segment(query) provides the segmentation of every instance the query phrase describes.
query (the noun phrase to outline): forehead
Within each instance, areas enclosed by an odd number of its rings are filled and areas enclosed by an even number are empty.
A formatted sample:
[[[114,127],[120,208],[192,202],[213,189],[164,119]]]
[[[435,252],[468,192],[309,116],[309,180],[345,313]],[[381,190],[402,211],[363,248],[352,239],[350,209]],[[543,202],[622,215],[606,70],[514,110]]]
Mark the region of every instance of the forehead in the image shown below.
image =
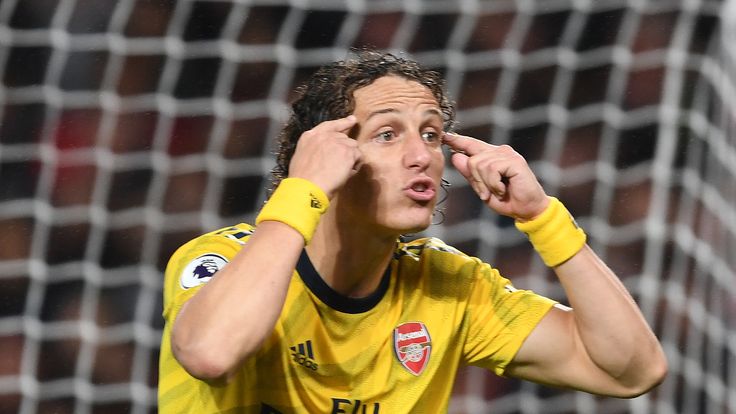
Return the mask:
[[[402,77],[390,75],[379,78],[370,84],[354,91],[355,109],[355,113],[373,108],[377,106],[393,106],[405,104],[413,104],[432,105],[439,108],[439,104],[429,88],[415,81]]]

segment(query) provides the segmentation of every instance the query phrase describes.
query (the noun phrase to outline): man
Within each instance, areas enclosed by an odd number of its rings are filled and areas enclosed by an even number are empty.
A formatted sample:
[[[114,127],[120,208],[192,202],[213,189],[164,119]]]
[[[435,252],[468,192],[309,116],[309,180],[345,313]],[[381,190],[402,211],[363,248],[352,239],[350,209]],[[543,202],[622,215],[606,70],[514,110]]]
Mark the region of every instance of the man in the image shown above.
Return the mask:
[[[312,77],[293,106],[294,113],[282,134],[274,192],[257,217],[255,227],[243,224],[210,233],[185,244],[173,255],[166,272],[164,313],[166,324],[162,343],[159,399],[161,412],[362,413],[430,413],[446,411],[457,368],[465,363],[485,367],[496,373],[604,395],[631,397],[644,393],[663,380],[667,367],[660,345],[621,282],[585,243],[585,237],[559,201],[546,195],[524,159],[512,149],[449,133],[455,114],[437,74],[394,55],[366,51],[354,59],[326,66]],[[445,163],[442,143],[453,150],[451,162],[470,183],[482,202],[499,214],[513,217],[545,261],[557,273],[572,309],[530,292],[516,289],[492,267],[433,238],[401,243],[398,236],[423,230],[430,224]]]

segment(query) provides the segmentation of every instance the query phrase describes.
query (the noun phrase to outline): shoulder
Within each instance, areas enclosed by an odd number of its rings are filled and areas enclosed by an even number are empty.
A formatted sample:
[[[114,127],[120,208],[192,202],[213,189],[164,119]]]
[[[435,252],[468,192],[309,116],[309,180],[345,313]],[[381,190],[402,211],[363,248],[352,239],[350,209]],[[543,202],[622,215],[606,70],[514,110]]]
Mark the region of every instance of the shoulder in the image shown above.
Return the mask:
[[[422,238],[411,241],[400,243],[395,256],[399,263],[400,268],[405,268],[409,266],[419,266],[422,274],[427,273],[429,277],[451,278],[455,279],[459,277],[468,278],[474,278],[483,266],[488,266],[479,259],[468,255],[452,246],[437,238]]]
[[[244,223],[240,223],[235,225],[226,227],[212,231],[201,236],[193,240],[199,240],[207,242],[216,242],[221,241],[234,242],[240,244],[244,244],[253,233],[255,228],[252,225]]]
[[[177,279],[181,288],[186,289],[199,285],[205,282],[218,270],[226,265],[242,247],[253,233],[253,227],[243,223],[222,228],[199,236],[189,241],[177,249],[169,259],[166,269],[166,280]]]
[[[201,235],[189,241],[178,248],[172,256],[172,259],[181,256],[187,256],[202,250],[213,250],[227,254],[234,249],[239,250],[241,246],[245,244],[254,231],[254,227],[248,224],[241,223],[235,225],[221,228]]]
[[[407,256],[418,258],[424,254],[444,256],[444,254],[448,254],[463,257],[470,257],[457,249],[447,244],[438,238],[429,237],[427,238],[421,238],[406,242],[400,242],[397,251],[397,255],[402,256],[406,255]]]

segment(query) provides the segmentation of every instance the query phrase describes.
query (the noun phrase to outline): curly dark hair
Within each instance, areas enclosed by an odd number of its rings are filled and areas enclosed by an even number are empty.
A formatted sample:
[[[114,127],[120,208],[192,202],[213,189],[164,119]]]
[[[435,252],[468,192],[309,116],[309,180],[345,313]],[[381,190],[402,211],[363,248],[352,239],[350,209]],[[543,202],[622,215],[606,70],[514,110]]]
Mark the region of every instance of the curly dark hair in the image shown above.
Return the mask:
[[[346,117],[354,111],[355,105],[353,92],[362,87],[369,85],[377,79],[389,75],[394,75],[418,82],[428,88],[437,100],[443,115],[445,131],[450,131],[455,123],[455,104],[449,99],[445,90],[444,81],[438,72],[421,67],[417,62],[388,53],[371,50],[361,50],[356,52],[355,58],[332,63],[318,69],[297,91],[298,97],[292,104],[292,112],[290,118],[278,137],[277,164],[272,171],[272,190],[288,175],[290,162],[301,135],[324,121]]]

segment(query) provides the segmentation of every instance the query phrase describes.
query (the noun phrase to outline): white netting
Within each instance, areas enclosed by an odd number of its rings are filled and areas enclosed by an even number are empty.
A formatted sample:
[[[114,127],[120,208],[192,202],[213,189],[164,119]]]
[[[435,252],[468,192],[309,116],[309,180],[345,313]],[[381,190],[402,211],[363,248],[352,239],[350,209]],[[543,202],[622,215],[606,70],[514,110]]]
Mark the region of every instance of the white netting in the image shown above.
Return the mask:
[[[251,222],[268,186],[274,138],[285,119],[292,90],[320,64],[346,57],[349,47],[366,45],[407,54],[445,74],[459,109],[460,132],[516,147],[531,163],[549,192],[562,198],[588,232],[595,249],[613,266],[636,297],[665,346],[672,373],[654,393],[632,400],[605,399],[495,377],[479,369],[465,369],[457,380],[451,413],[620,413],[736,413],[736,131],[736,10],[735,1],[554,0],[352,1],[187,1],[3,0],[0,9],[0,412],[42,413],[49,412],[155,412],[158,346],[161,330],[161,271],[176,246],[204,231],[242,221]],[[519,285],[559,298],[562,291],[509,221],[483,210],[459,175],[451,171],[446,176],[452,182],[443,223],[426,231],[494,264]]]

